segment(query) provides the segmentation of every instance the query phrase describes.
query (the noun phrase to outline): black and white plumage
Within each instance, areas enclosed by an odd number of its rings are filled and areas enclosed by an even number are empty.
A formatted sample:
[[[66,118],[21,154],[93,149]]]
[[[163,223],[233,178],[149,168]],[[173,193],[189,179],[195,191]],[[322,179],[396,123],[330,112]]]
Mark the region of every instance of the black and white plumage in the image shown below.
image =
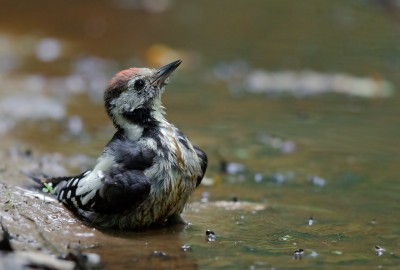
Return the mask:
[[[163,106],[161,104],[161,97],[170,74],[180,65],[181,61],[177,60],[159,69],[133,68],[119,72],[109,83],[104,95],[106,111],[112,120],[117,130],[111,141],[107,144],[97,163],[93,169],[75,177],[66,177],[49,179],[45,180],[56,185],[55,190],[60,201],[79,216],[94,226],[125,229],[137,229],[167,222],[184,222],[180,215],[191,194],[200,183],[204,175],[207,165],[207,156],[203,151],[193,145],[182,132],[166,120]]]

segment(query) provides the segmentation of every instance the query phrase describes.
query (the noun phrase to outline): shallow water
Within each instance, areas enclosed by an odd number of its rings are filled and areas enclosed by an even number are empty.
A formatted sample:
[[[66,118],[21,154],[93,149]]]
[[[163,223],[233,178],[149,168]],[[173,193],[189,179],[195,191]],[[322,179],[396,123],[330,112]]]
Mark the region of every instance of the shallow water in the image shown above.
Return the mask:
[[[399,9],[390,1],[254,1],[250,4],[242,1],[203,1],[196,3],[181,1],[159,1],[168,4],[165,10],[154,10],[150,7],[133,8],[126,0],[83,3],[71,1],[54,5],[52,1],[4,3],[0,16],[0,66],[2,71],[0,91],[2,100],[17,93],[40,95],[62,104],[66,114],[59,118],[28,115],[25,120],[2,114],[12,121],[2,123],[5,138],[41,152],[59,152],[66,156],[82,154],[95,159],[113,133],[113,129],[103,110],[101,96],[106,83],[117,70],[133,65],[158,66],[180,57],[184,62],[163,96],[169,118],[209,155],[208,185],[200,185],[184,215],[191,225],[138,232],[96,232],[93,237],[100,246],[92,251],[99,253],[107,269],[281,269],[394,268],[400,263],[399,176],[400,144],[400,101],[398,93],[400,61],[398,46],[400,40]],[[363,97],[331,92],[298,96],[292,92],[267,94],[248,93],[243,83],[247,75],[256,68],[267,72],[297,70],[312,70],[321,74],[345,74],[354,78],[368,78],[378,83],[384,80],[392,84],[393,94],[387,98],[374,95]],[[232,175],[220,172],[221,161],[240,163],[245,166],[245,171]],[[206,229],[214,231],[217,237],[215,242],[207,242]],[[65,166],[71,173],[83,169],[75,164]],[[381,256],[376,256],[375,245],[386,249]],[[305,254],[295,257],[294,251],[302,248]],[[183,251],[182,245],[190,245],[189,250]],[[358,84],[351,89],[362,89]]]

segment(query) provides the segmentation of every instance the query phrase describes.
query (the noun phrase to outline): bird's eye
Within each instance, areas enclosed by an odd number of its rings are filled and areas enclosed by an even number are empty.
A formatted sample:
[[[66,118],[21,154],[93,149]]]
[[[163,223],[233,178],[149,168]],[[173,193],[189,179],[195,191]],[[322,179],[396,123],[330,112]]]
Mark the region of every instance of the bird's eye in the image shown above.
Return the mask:
[[[145,85],[145,81],[143,79],[139,79],[134,82],[134,86],[135,90],[142,90]]]

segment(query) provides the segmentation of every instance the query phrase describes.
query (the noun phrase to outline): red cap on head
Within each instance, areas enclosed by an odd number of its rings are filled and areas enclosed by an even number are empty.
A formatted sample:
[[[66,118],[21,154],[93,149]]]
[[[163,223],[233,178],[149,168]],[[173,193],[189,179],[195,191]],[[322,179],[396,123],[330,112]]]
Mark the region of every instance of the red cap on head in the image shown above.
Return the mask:
[[[126,84],[129,79],[140,71],[140,68],[128,68],[130,69],[123,70],[117,73],[110,81],[108,85],[108,89],[112,90],[118,88],[119,88]]]

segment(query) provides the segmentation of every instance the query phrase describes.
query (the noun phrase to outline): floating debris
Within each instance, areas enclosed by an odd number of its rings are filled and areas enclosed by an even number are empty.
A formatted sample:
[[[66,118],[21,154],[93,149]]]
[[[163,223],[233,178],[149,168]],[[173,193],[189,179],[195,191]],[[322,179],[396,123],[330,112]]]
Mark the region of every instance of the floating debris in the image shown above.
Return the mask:
[[[228,174],[235,174],[244,173],[246,169],[245,165],[244,165],[240,163],[231,162],[221,161],[220,165],[221,169],[222,172]]]
[[[293,237],[289,235],[285,235],[285,236],[279,238],[279,240],[283,241],[287,241],[292,239]]]
[[[208,242],[212,242],[216,241],[217,238],[215,233],[211,230],[208,229],[206,232],[206,239]]]
[[[375,247],[375,252],[377,256],[382,256],[384,254],[385,250],[385,249],[377,245]]]
[[[311,226],[314,224],[314,220],[313,217],[310,217],[308,220],[308,225]]]
[[[311,253],[307,256],[312,257],[314,258],[319,256],[319,254],[315,251],[311,251]]]
[[[183,250],[185,252],[192,251],[192,247],[189,245],[185,244],[181,246],[181,250]]]
[[[296,260],[301,260],[303,256],[304,252],[304,250],[300,248],[300,249],[295,250],[293,253],[293,258]]]
[[[326,185],[326,180],[323,178],[316,175],[314,175],[309,177],[309,181],[314,185],[320,187],[322,187]]]

